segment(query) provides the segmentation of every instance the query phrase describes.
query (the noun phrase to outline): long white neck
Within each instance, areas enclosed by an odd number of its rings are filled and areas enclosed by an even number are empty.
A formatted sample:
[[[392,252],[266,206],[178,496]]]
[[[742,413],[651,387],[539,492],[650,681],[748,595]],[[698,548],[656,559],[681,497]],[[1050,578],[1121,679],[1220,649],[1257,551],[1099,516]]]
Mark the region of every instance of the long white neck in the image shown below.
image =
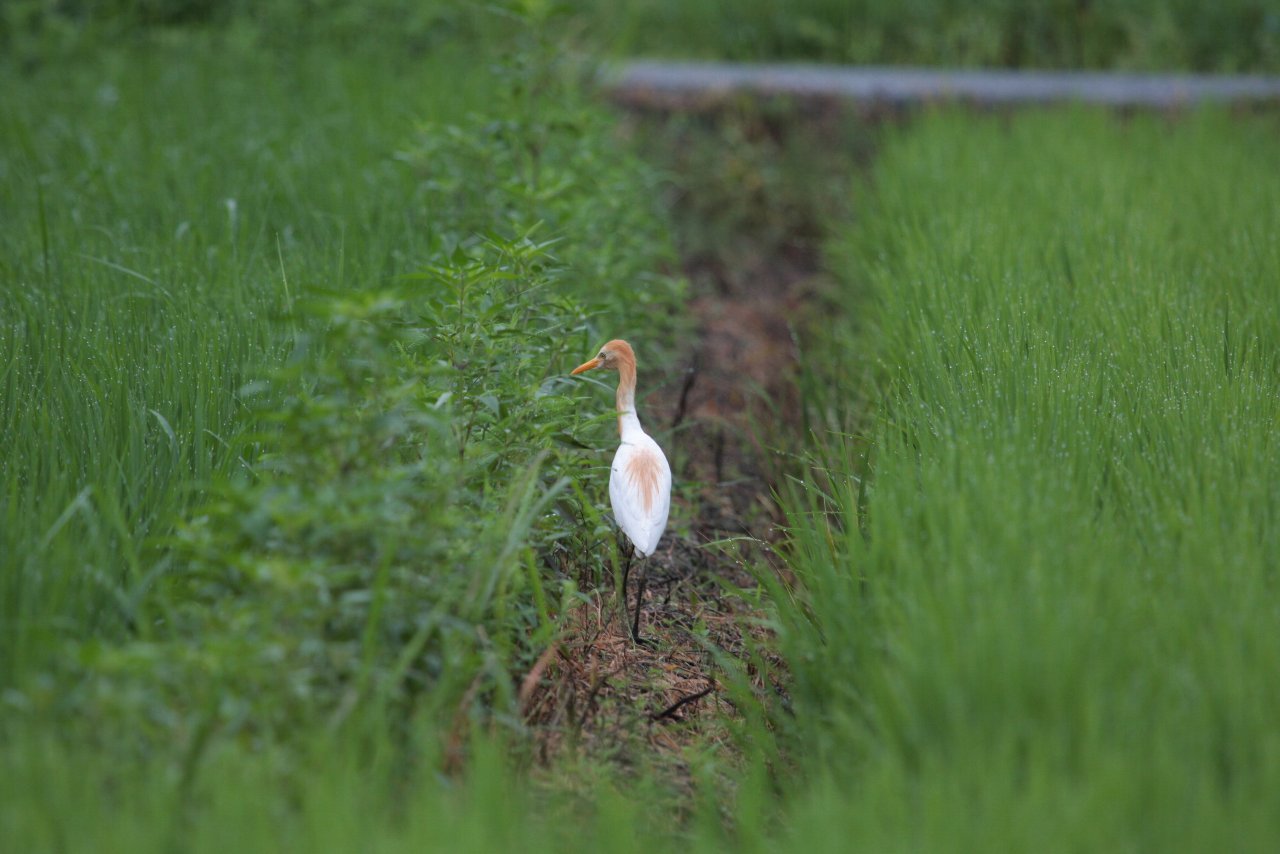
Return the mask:
[[[636,435],[643,435],[644,433],[636,412],[635,399],[636,370],[634,365],[623,361],[619,368],[620,378],[616,394],[616,403],[620,436],[625,441]]]

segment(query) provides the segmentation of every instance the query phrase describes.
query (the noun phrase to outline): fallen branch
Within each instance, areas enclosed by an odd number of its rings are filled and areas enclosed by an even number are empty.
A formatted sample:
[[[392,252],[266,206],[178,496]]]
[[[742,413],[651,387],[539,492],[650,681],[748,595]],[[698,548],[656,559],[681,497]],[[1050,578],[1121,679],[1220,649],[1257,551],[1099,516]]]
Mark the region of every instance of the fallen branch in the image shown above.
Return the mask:
[[[704,689],[680,699],[661,712],[650,716],[651,720],[656,721],[673,716],[676,711],[688,704],[696,701],[712,693],[717,688],[714,681]]]

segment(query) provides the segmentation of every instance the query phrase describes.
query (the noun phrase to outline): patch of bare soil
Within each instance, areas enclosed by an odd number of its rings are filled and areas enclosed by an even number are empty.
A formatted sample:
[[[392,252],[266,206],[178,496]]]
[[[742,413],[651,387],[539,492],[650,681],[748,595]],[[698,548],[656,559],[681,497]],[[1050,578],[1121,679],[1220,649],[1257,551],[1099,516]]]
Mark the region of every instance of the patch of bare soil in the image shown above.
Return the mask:
[[[656,554],[632,570],[625,613],[633,613],[639,573],[647,573],[640,631],[654,643],[641,645],[632,641],[623,608],[611,588],[598,591],[590,607],[578,608],[567,636],[545,653],[526,679],[521,696],[525,718],[539,735],[540,757],[546,761],[567,749],[614,758],[623,765],[664,763],[682,768],[681,753],[686,745],[728,738],[723,721],[735,712],[723,689],[714,651],[746,661],[748,647],[767,650],[768,638],[750,598],[731,591],[756,587],[749,566],[769,566],[779,517],[771,496],[771,477],[778,473],[769,445],[798,426],[797,357],[793,327],[820,272],[817,231],[807,222],[781,239],[758,240],[734,227],[725,234],[733,246],[683,246],[682,270],[690,282],[689,310],[697,324],[689,349],[665,376],[641,365],[641,383],[663,380],[641,404],[641,419],[666,447],[677,483],[670,524]],[[710,202],[696,195],[707,187],[683,186],[672,193],[673,220],[686,223]],[[767,674],[748,669],[756,692],[779,692],[776,666]],[[739,188],[731,188],[726,205],[758,206],[759,198],[735,198]],[[718,144],[715,124],[700,130],[703,145]],[[666,137],[666,144],[680,144],[681,137]]]
[[[530,672],[521,696],[526,717],[540,735],[541,758],[548,759],[565,747],[619,755],[642,744],[674,761],[688,740],[720,737],[718,718],[733,709],[722,693],[714,651],[745,659],[747,645],[768,646],[758,612],[731,588],[753,588],[756,583],[746,564],[767,562],[778,514],[771,498],[765,447],[758,437],[757,423],[784,407],[794,410],[794,349],[788,322],[796,297],[791,286],[803,280],[804,271],[786,267],[723,291],[724,278],[690,260],[685,267],[696,292],[688,307],[697,320],[696,346],[684,355],[682,370],[660,385],[642,404],[642,417],[663,440],[678,483],[668,530],[654,556],[632,565],[625,612],[632,615],[644,575],[641,634],[652,642],[634,643],[623,607],[611,589],[597,590],[591,605],[573,613],[571,630]],[[756,690],[775,690],[764,674],[753,674]]]

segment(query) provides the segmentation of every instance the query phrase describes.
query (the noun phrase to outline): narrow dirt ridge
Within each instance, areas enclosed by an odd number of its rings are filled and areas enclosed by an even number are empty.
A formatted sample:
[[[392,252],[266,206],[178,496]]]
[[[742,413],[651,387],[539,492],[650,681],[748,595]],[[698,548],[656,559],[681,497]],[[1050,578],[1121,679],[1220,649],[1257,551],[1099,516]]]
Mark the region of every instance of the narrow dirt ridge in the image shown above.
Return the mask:
[[[765,561],[768,543],[773,539],[776,517],[762,448],[754,435],[753,421],[796,396],[791,377],[796,360],[788,318],[795,312],[797,287],[812,272],[792,263],[781,264],[748,282],[734,282],[690,259],[684,266],[694,292],[688,308],[696,318],[695,346],[681,360],[682,369],[640,403],[655,433],[670,429],[667,449],[677,481],[697,488],[673,503],[671,526],[646,566],[637,565],[627,592],[629,609],[634,607],[639,571],[647,572],[641,632],[656,643],[639,646],[632,641],[612,590],[598,590],[592,606],[576,610],[572,632],[537,663],[522,694],[526,718],[541,733],[541,759],[548,759],[569,741],[591,753],[641,741],[673,757],[690,737],[708,734],[700,723],[714,724],[724,709],[710,644],[732,655],[744,652],[744,618],[755,616],[741,598],[726,594],[723,583],[750,589],[755,583],[743,560]],[[686,724],[684,733],[672,733],[671,724]],[[723,542],[732,538],[746,538],[742,544]]]
[[[745,600],[727,593],[724,584],[750,589],[756,583],[744,564],[768,562],[778,516],[771,498],[770,462],[756,426],[764,422],[777,431],[779,413],[796,414],[799,404],[794,378],[797,361],[792,325],[821,266],[813,235],[772,247],[739,234],[742,252],[686,251],[680,266],[691,287],[688,308],[696,323],[690,349],[666,372],[642,366],[642,377],[663,378],[641,402],[642,418],[664,441],[677,483],[671,523],[657,553],[648,560],[641,632],[657,642],[650,646],[633,644],[613,590],[598,590],[590,607],[578,608],[567,636],[546,652],[527,677],[521,695],[526,719],[538,734],[540,758],[546,761],[568,749],[596,756],[611,755],[623,766],[646,764],[682,768],[681,750],[687,743],[727,738],[722,721],[733,710],[720,688],[712,647],[745,659],[745,645],[764,636]],[[768,674],[752,673],[757,691],[777,691]],[[632,609],[638,585],[634,571],[627,595]]]

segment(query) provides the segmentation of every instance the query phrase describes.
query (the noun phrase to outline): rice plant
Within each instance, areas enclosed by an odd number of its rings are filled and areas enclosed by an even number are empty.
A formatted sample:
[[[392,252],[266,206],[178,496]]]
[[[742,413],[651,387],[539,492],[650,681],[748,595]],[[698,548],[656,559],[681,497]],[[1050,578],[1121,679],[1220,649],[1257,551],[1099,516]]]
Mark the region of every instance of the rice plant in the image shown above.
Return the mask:
[[[854,837],[883,841],[887,828],[927,847],[1211,847],[1215,839],[1258,851],[1274,845],[1279,829],[1267,801],[1280,778],[1280,730],[1271,711],[1280,699],[1280,604],[1273,583],[1280,533],[1277,370],[1280,366],[1280,208],[1274,121],[1202,114],[1173,121],[1070,111],[1000,119],[934,115],[894,138],[876,163],[863,218],[842,245],[851,320],[815,342],[808,396],[816,425],[812,478],[789,492],[799,592],[781,600],[785,647],[796,674],[798,736],[851,802],[875,815]]]

